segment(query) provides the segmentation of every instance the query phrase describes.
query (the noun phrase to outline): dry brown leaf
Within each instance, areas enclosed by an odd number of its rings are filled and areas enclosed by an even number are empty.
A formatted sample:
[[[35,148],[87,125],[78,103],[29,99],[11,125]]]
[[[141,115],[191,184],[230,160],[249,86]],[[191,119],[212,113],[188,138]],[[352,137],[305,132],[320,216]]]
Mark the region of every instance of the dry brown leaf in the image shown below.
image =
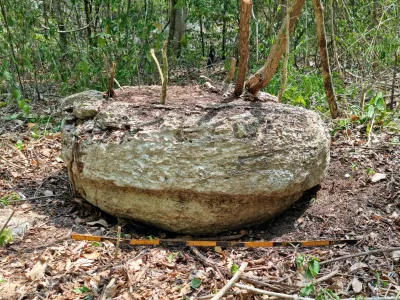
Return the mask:
[[[88,259],[94,260],[97,259],[100,255],[100,253],[98,252],[93,252],[91,253],[87,253],[83,254],[83,258],[84,257]]]
[[[46,268],[47,268],[47,260],[38,260],[37,262],[27,274],[27,278],[31,280],[31,281],[35,281],[40,279],[44,277]]]
[[[70,258],[67,258],[65,266],[65,270],[68,271],[70,270],[71,266],[71,262]]]
[[[382,173],[375,173],[371,178],[371,182],[375,183],[376,182],[377,182],[386,178],[386,174]]]
[[[354,264],[350,267],[350,272],[353,272],[359,269],[366,268],[368,268],[368,265],[362,262],[358,262]]]
[[[27,123],[27,127],[30,129],[31,129],[36,126],[36,123]]]
[[[351,284],[352,284],[353,291],[356,293],[360,293],[362,290],[363,286],[361,282],[359,281],[357,277],[353,277],[355,278],[353,279]]]

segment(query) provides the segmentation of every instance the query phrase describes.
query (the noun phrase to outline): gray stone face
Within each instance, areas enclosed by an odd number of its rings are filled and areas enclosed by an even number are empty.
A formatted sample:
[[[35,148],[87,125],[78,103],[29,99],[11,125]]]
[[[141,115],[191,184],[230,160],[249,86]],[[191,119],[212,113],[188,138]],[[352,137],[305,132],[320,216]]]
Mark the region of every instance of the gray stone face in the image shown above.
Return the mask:
[[[82,134],[81,125],[66,125],[63,129],[63,159],[68,165],[70,179],[75,189],[82,197],[112,215],[133,219],[168,230],[188,234],[205,234],[234,229],[263,222],[275,216],[292,205],[307,190],[319,184],[325,175],[329,161],[329,140],[322,120],[315,112],[277,103],[251,103],[239,100],[225,104],[216,104],[204,106],[196,110],[187,108],[166,109],[142,119],[155,109],[146,111],[125,103],[119,111],[115,103],[96,115],[94,128],[114,128],[106,135],[100,129],[86,134],[85,139],[77,140],[76,129]],[[129,130],[117,130],[128,126]]]
[[[104,99],[103,98],[103,93],[98,91],[91,90],[72,95],[64,99],[61,105],[63,111],[73,110],[75,117],[79,119],[85,119],[90,118],[96,116]]]

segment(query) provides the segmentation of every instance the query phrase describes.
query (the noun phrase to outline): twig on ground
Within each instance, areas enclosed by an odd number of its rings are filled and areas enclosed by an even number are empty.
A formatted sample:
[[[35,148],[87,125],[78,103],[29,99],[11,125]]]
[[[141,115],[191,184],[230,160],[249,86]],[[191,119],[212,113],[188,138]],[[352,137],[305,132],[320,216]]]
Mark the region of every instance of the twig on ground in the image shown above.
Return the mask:
[[[316,283],[320,283],[329,279],[333,277],[338,274],[339,270],[337,269],[335,270],[330,273],[315,280]]]
[[[234,285],[236,281],[238,281],[240,277],[244,271],[248,264],[248,262],[243,262],[240,267],[234,275],[227,283],[212,299],[213,300],[217,300],[224,296],[229,289]]]
[[[393,248],[388,248],[372,250],[358,253],[354,254],[347,255],[339,257],[333,259],[327,260],[320,262],[320,265],[322,265],[338,261],[343,260],[350,258],[356,257],[369,255],[381,253],[386,252],[391,252],[400,250],[400,247],[391,247]]]
[[[121,230],[121,226],[118,226],[117,229],[117,239],[115,249],[114,256],[114,260],[116,260],[118,258],[118,254],[120,243]]]
[[[261,289],[255,288],[254,287],[236,283],[234,286],[239,288],[251,291],[258,294],[262,294],[270,296],[272,296],[285,299],[293,299],[297,300],[298,299],[300,300],[313,299],[311,298],[300,297],[296,295],[291,295],[280,293],[273,292],[267,291]]]
[[[194,299],[199,300],[211,299],[212,298],[216,295],[214,294],[210,294],[208,295],[195,297]],[[243,295],[244,293],[239,292],[235,291],[232,291],[225,293],[225,296],[232,295],[236,296],[239,295]]]
[[[56,198],[62,195],[63,193],[62,194],[54,195],[45,196],[35,197],[28,198],[15,200],[10,201],[7,203],[15,203],[28,201],[37,200],[52,198]]]
[[[281,291],[284,289],[291,291],[297,291],[300,287],[298,286],[290,285],[283,283],[274,281],[272,282],[266,282],[257,277],[242,275],[240,280],[250,283],[254,285],[268,288]],[[207,258],[202,254],[200,252],[196,247],[191,247],[191,249],[192,253],[196,255],[205,266],[211,267],[218,266],[221,271],[225,274],[230,275],[230,270],[212,261]]]

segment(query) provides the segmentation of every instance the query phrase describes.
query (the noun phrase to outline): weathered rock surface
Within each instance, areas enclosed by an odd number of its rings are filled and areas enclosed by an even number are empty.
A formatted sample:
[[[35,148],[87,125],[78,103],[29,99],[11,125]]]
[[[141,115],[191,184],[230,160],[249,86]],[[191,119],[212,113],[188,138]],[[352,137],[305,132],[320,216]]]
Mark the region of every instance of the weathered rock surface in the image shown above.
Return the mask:
[[[192,234],[205,234],[238,228],[263,222],[287,209],[307,190],[319,184],[324,176],[329,162],[329,142],[323,122],[317,114],[309,110],[276,103],[256,103],[237,100],[228,102],[220,97],[194,88],[169,87],[170,99],[164,107],[155,103],[159,97],[159,87],[126,88],[122,91],[117,91],[118,98],[104,101],[94,119],[80,120],[67,123],[63,126],[63,157],[68,165],[70,179],[75,189],[82,197],[112,215],[136,220],[176,232]],[[75,95],[76,101],[83,102]]]

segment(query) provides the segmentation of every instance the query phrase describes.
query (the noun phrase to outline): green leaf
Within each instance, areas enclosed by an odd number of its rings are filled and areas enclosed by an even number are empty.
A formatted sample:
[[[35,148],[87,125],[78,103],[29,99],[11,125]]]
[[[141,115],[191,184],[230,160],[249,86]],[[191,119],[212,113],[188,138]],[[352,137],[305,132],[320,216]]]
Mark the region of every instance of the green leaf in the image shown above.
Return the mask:
[[[234,264],[231,266],[230,273],[233,275],[234,274],[238,271],[239,267],[238,265]]]
[[[375,110],[374,106],[373,105],[369,105],[367,115],[369,118],[372,118],[374,114]]]
[[[20,140],[18,140],[15,145],[16,148],[20,150],[24,149],[23,148],[23,142]]]
[[[198,278],[193,278],[191,281],[191,287],[194,289],[196,289],[200,287],[201,285],[201,280]]]
[[[10,72],[6,71],[4,71],[3,76],[6,81],[10,81],[12,77]]]
[[[90,289],[84,286],[82,287],[77,288],[71,291],[75,292],[73,293],[81,294],[85,293],[89,291],[90,291]]]
[[[7,281],[5,279],[1,278],[0,279],[0,284],[6,283]]]
[[[377,98],[376,101],[376,107],[380,112],[381,110],[381,112],[386,110],[386,104],[384,99],[382,98]]]
[[[90,244],[94,247],[100,247],[101,245],[101,243],[97,242],[93,242]]]
[[[84,75],[88,74],[89,70],[89,65],[86,61],[82,61],[78,63],[76,67],[77,70],[81,71]]]
[[[315,286],[311,283],[310,283],[304,287],[300,290],[300,295],[304,297],[304,296],[308,296],[309,295],[314,291],[315,291]]]
[[[104,38],[100,37],[97,38],[97,43],[100,48],[105,46],[106,44],[106,40]]]
[[[311,279],[316,277],[320,270],[320,264],[316,258],[312,258],[308,263],[308,267],[306,271],[306,277]]]
[[[304,256],[303,256],[300,254],[298,254],[296,258],[296,267],[299,268],[303,265],[304,261]]]

